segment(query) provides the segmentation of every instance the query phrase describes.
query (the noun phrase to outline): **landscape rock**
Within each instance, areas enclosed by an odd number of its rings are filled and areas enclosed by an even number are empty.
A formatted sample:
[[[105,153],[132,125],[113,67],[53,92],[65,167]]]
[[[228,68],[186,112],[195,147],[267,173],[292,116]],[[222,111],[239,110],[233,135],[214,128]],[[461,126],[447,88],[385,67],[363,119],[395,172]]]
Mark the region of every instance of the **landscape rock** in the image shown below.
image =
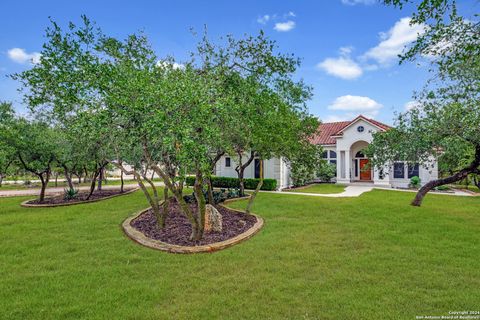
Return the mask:
[[[204,230],[207,232],[211,231],[218,232],[222,232],[222,216],[218,210],[213,206],[209,204],[206,205],[206,206]]]

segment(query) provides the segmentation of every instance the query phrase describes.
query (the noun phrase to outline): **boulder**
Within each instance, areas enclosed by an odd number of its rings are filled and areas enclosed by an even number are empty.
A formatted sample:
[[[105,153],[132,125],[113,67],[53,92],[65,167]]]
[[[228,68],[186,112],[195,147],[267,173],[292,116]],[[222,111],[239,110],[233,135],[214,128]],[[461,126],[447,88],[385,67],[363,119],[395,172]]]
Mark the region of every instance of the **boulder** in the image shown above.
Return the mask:
[[[206,206],[204,230],[207,232],[212,231],[217,232],[221,232],[222,230],[222,216],[218,210],[213,206],[209,204],[206,205]]]

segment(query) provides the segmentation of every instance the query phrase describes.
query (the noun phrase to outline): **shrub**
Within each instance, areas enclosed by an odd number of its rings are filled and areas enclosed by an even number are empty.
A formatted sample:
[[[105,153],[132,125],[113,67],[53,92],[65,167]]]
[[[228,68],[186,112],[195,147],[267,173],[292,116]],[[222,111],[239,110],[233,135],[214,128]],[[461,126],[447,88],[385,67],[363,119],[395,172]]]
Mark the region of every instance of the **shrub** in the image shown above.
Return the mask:
[[[213,194],[214,205],[223,202],[228,199],[232,198],[236,198],[239,197],[239,190],[238,188],[232,189],[229,188],[228,190],[222,189],[219,191],[215,190],[212,192]],[[188,203],[195,203],[196,199],[194,193],[190,194],[192,195],[186,195],[184,196],[184,200]],[[208,191],[204,189],[204,196],[207,203],[209,203],[208,198]]]
[[[451,189],[447,186],[443,185],[439,186],[438,186],[434,188],[435,190],[440,191],[446,191]]]
[[[64,199],[67,200],[71,200],[76,198],[78,194],[78,190],[76,189],[71,188],[69,189],[64,189]]]
[[[410,180],[410,184],[413,188],[417,188],[420,187],[421,179],[417,176],[413,176]]]
[[[331,182],[331,181],[335,176],[336,178],[336,167],[334,164],[326,162],[327,161],[322,161],[322,162],[317,173],[320,180],[324,182]]]
[[[238,178],[230,177],[211,177],[212,186],[216,188],[240,188],[240,182]],[[276,190],[277,186],[277,181],[274,179],[264,179],[263,184],[261,190],[265,190],[269,191]],[[259,183],[260,179],[254,179],[249,178],[244,179],[245,189],[255,189]],[[188,176],[185,181],[188,186],[193,186],[195,182],[195,177],[191,176]]]

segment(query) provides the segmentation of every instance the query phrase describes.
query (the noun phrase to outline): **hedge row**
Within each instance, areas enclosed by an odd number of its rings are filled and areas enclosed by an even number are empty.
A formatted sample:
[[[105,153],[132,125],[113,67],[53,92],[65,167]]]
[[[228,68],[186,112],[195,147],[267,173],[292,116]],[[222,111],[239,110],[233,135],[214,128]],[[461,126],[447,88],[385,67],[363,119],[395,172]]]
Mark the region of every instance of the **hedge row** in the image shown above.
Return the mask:
[[[240,188],[240,182],[238,178],[228,177],[211,177],[212,186],[218,188]],[[265,190],[269,191],[276,190],[277,186],[277,181],[274,179],[264,179],[262,184],[261,190]],[[245,189],[256,189],[260,179],[244,178]],[[193,186],[195,182],[195,177],[191,176],[186,177],[186,184],[189,186]]]

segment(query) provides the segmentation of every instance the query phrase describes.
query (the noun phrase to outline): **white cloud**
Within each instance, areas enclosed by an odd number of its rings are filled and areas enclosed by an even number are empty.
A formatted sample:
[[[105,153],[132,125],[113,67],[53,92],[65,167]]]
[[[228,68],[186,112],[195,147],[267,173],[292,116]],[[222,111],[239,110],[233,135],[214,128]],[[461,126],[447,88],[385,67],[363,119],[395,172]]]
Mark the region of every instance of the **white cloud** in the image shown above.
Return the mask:
[[[37,52],[27,53],[24,49],[20,48],[13,48],[9,50],[8,50],[7,54],[10,59],[18,63],[25,64],[23,63],[29,62],[35,64],[40,62],[40,60],[41,54]]]
[[[410,25],[411,19],[410,17],[405,17],[396,22],[394,26],[386,33],[380,33],[381,42],[376,46],[366,52],[363,57],[366,59],[372,59],[382,65],[387,65],[396,60],[398,55],[402,53],[405,47],[417,39],[418,35],[425,32],[425,26],[417,24]]]
[[[289,21],[283,22],[279,22],[275,24],[274,28],[276,31],[283,32],[287,32],[295,28],[296,23],[294,21],[290,20]]]
[[[375,0],[341,0],[342,3],[348,5],[355,5],[359,4],[370,5],[375,3],[377,1]]]
[[[257,17],[257,22],[264,25],[269,21],[270,21],[271,17],[271,16],[267,14],[262,16],[258,18]]]
[[[340,78],[350,80],[355,79],[361,76],[363,72],[362,68],[354,61],[347,57],[341,57],[337,58],[328,58],[323,61],[316,66],[329,74]]]
[[[362,96],[345,95],[336,98],[331,105],[328,106],[328,109],[331,110],[346,111],[354,113],[362,113],[366,116],[372,117],[376,116],[383,105],[372,99],[368,97]]]
[[[317,64],[317,68],[323,70],[327,73],[334,76],[344,79],[350,80],[355,79],[359,77],[363,74],[363,71],[359,64],[350,58],[350,54],[353,50],[353,47],[350,46],[346,47],[342,47],[339,49],[340,57],[336,58],[328,58],[321,62],[322,63]]]
[[[405,111],[410,111],[419,107],[421,105],[416,101],[411,101],[407,102],[404,106]]]
[[[173,63],[169,61],[164,61],[160,60],[155,64],[159,67],[166,67],[171,65],[172,69],[185,69],[185,65],[180,63],[174,62]]]

